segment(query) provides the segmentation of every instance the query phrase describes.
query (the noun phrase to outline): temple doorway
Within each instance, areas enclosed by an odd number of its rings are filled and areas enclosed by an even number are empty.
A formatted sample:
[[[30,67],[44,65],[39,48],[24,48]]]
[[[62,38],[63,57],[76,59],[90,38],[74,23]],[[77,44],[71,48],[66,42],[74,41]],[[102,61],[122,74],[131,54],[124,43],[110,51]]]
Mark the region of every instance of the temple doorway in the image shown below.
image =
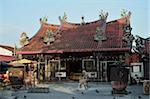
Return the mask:
[[[82,61],[68,61],[67,63],[68,71],[68,75],[70,80],[79,80],[79,76],[81,75],[82,69]]]
[[[116,61],[99,61],[99,66],[98,70],[99,68],[98,72],[99,71],[98,75],[99,73],[98,79],[101,81],[105,82],[110,81],[110,74],[111,64],[112,64]]]

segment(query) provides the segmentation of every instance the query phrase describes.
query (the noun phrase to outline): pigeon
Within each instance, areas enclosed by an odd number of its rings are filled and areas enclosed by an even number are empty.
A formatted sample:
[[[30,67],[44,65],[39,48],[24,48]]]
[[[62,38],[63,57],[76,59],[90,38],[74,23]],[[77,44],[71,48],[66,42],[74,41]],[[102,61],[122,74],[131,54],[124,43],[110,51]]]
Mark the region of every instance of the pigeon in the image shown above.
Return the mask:
[[[139,96],[137,97],[140,99],[143,97]]]
[[[96,89],[95,92],[98,93],[100,92]]]
[[[18,99],[17,95],[14,99]]]
[[[81,94],[84,94],[84,92],[81,92]]]
[[[26,95],[24,95],[24,99],[26,99]]]

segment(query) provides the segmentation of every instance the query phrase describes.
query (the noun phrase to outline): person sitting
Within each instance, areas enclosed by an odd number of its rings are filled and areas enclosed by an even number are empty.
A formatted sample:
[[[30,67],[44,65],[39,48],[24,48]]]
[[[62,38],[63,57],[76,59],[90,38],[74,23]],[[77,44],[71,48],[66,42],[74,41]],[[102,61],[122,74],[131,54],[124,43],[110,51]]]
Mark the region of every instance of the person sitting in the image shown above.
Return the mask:
[[[4,78],[3,82],[7,85],[10,84],[9,76],[9,72],[7,70],[5,75],[4,73]]]

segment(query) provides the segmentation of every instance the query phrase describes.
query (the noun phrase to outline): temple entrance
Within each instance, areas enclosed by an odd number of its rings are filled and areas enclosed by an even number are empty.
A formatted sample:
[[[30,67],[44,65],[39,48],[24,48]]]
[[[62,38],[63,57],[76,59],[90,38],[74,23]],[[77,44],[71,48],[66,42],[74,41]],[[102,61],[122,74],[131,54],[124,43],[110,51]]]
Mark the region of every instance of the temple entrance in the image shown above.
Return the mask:
[[[101,61],[103,62],[99,62],[99,79],[102,81],[107,81],[107,62],[105,61]]]
[[[110,74],[111,70],[110,72],[111,68],[111,65],[115,62],[113,61],[108,61],[107,64],[107,68],[108,66],[107,71],[107,81],[110,82]]]
[[[38,79],[41,81],[45,80],[45,62],[39,62],[38,65]]]
[[[100,79],[100,81],[110,81],[110,72],[111,66],[109,66],[115,62],[113,61],[99,61],[99,75],[98,79]]]
[[[80,75],[81,75],[82,69],[82,61],[67,61],[68,73],[70,81],[71,80],[78,80]]]
[[[92,81],[97,79],[97,67],[95,63],[95,60],[93,59],[83,59],[82,62],[82,67],[86,72],[88,76],[89,80],[91,80]]]
[[[48,63],[46,70],[47,80],[55,80],[56,79],[55,75],[55,72],[58,72],[60,69],[60,60],[49,60]]]

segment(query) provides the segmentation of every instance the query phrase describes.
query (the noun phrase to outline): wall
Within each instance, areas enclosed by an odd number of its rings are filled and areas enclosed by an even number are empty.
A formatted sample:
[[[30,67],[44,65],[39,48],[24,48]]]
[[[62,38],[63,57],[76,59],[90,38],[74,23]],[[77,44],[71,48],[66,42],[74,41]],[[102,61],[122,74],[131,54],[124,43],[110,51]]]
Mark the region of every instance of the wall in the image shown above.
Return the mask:
[[[0,48],[0,55],[12,56],[13,54],[13,52],[8,50],[1,47]]]

